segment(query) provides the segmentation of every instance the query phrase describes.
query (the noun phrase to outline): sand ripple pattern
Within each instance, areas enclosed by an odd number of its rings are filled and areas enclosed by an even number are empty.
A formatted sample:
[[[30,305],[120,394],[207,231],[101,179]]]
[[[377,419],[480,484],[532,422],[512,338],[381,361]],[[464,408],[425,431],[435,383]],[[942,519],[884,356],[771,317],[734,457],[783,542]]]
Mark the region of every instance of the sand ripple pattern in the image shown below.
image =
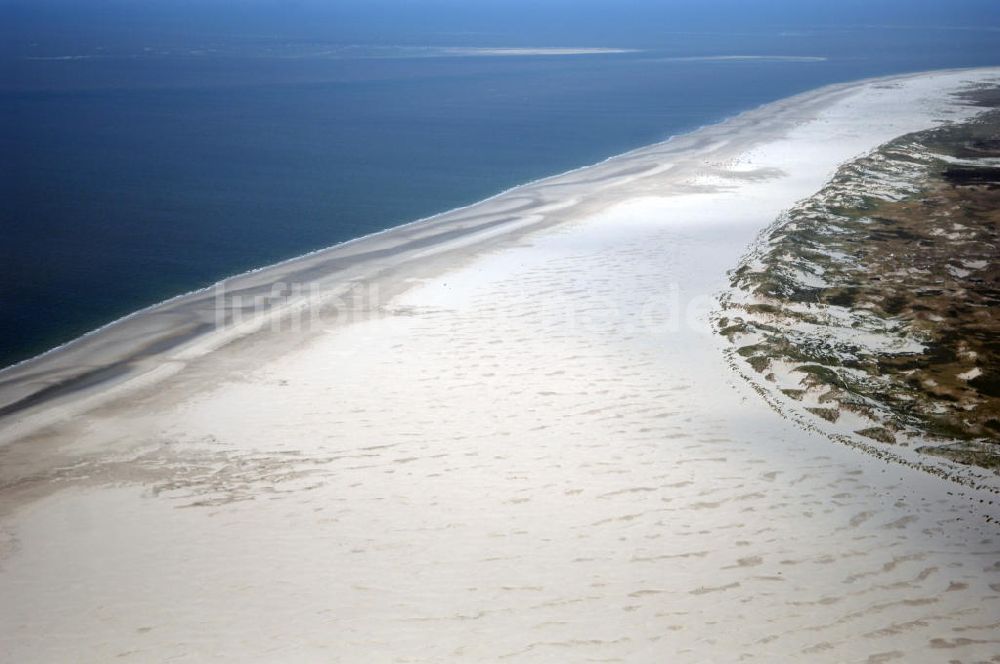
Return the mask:
[[[730,384],[714,339],[698,330],[675,333],[633,329],[628,313],[584,326],[574,322],[614,301],[630,312],[660,284],[691,274],[705,247],[680,256],[671,247],[690,246],[677,231],[657,229],[608,247],[609,229],[597,229],[589,246],[561,256],[558,233],[517,254],[526,267],[510,279],[486,280],[455,295],[444,280],[408,297],[405,314],[354,327],[290,359],[167,409],[138,453],[58,470],[59,478],[76,489],[45,500],[18,535],[33,557],[10,556],[0,590],[18,604],[4,603],[2,634],[19,661],[73,659],[90,637],[90,660],[399,661],[824,661],[835,662],[994,661],[1000,645],[1000,546],[977,504],[906,468],[883,465],[794,428]],[[68,528],[77,536],[75,555],[38,546],[38,541]],[[58,596],[18,591],[42,585],[34,573],[63,574]],[[79,502],[61,499],[113,479],[126,485]],[[445,293],[460,305],[448,310],[439,305]]]

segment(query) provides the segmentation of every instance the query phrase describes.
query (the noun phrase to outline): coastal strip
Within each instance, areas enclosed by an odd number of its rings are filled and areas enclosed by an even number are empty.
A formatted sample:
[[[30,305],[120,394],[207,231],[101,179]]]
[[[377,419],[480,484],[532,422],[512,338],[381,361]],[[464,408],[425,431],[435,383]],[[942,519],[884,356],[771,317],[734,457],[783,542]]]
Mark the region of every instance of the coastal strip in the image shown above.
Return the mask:
[[[901,135],[979,114],[954,93],[1000,79],[1000,69],[934,72],[828,88],[747,113],[731,121],[588,168],[519,188],[484,203],[235,279],[220,293],[192,294],[90,338],[107,352],[191,333],[221,310],[226,324],[129,363],[125,374],[43,401],[5,418],[0,464],[0,627],[4,655],[17,662],[137,660],[532,662],[603,660],[636,662],[779,661],[837,662],[988,661],[1000,646],[1000,546],[995,477],[974,488],[865,455],[779,417],[731,370],[711,321],[718,295],[756,235],[796,202],[820,191],[841,164]],[[21,396],[100,363],[69,347],[40,364],[34,388],[23,365]],[[325,306],[296,308],[314,297]],[[290,286],[317,282],[318,292]]]

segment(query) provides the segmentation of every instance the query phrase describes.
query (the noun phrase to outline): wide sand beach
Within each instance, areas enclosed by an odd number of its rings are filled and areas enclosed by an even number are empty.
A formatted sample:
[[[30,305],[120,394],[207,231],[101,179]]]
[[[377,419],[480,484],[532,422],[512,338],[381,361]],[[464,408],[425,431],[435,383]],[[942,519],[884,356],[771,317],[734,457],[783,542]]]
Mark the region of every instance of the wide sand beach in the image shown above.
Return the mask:
[[[846,448],[781,418],[728,366],[710,320],[728,271],[779,212],[821,188],[839,164],[902,134],[978,113],[952,95],[974,84],[1000,83],[1000,68],[933,72],[828,87],[777,102],[687,135],[506,192],[484,202],[245,275],[146,310],[0,375],[0,659],[7,661],[476,662],[995,661],[1000,648],[1000,480],[984,472],[971,487]]]

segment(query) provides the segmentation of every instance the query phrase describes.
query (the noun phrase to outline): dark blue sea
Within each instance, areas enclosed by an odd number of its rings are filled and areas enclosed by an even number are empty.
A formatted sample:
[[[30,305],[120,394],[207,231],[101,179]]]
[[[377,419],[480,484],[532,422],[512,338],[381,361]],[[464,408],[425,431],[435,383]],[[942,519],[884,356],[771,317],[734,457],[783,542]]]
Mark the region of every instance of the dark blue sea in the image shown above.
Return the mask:
[[[758,27],[752,30],[669,32],[630,43],[627,34],[605,43],[560,37],[555,46],[608,46],[640,49],[629,53],[574,55],[484,55],[474,50],[443,50],[429,46],[523,46],[514,35],[427,34],[407,45],[220,35],[123,40],[117,43],[59,38],[38,43],[22,40],[0,54],[0,187],[0,367],[30,357],[132,311],[230,275],[482,199],[514,185],[577,167],[717,121],[749,108],[821,85],[866,77],[935,68],[1000,64],[1000,32],[982,27],[827,27]]]

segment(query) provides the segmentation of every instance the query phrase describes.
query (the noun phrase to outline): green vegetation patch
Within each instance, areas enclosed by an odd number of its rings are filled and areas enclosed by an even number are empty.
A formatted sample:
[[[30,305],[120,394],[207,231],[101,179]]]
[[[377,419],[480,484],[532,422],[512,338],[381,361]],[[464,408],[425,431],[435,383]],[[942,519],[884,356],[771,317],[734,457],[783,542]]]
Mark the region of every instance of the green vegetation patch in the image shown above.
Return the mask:
[[[732,307],[745,315],[719,328],[726,337],[753,333],[758,342],[738,348],[736,353],[761,374],[778,361],[796,364],[805,388],[827,387],[820,397],[823,407],[805,409],[817,417],[835,423],[844,409],[856,411],[879,424],[856,432],[859,436],[894,444],[897,430],[920,433],[945,443],[919,448],[925,453],[995,469],[1000,447],[1000,340],[1000,155],[1000,110],[990,110],[973,120],[903,136],[844,166],[824,189],[784,214],[731,277],[732,286],[756,297],[756,304]],[[1000,88],[983,88],[970,93],[970,102],[989,107],[1000,106]],[[781,389],[790,399],[801,400],[805,390]]]

